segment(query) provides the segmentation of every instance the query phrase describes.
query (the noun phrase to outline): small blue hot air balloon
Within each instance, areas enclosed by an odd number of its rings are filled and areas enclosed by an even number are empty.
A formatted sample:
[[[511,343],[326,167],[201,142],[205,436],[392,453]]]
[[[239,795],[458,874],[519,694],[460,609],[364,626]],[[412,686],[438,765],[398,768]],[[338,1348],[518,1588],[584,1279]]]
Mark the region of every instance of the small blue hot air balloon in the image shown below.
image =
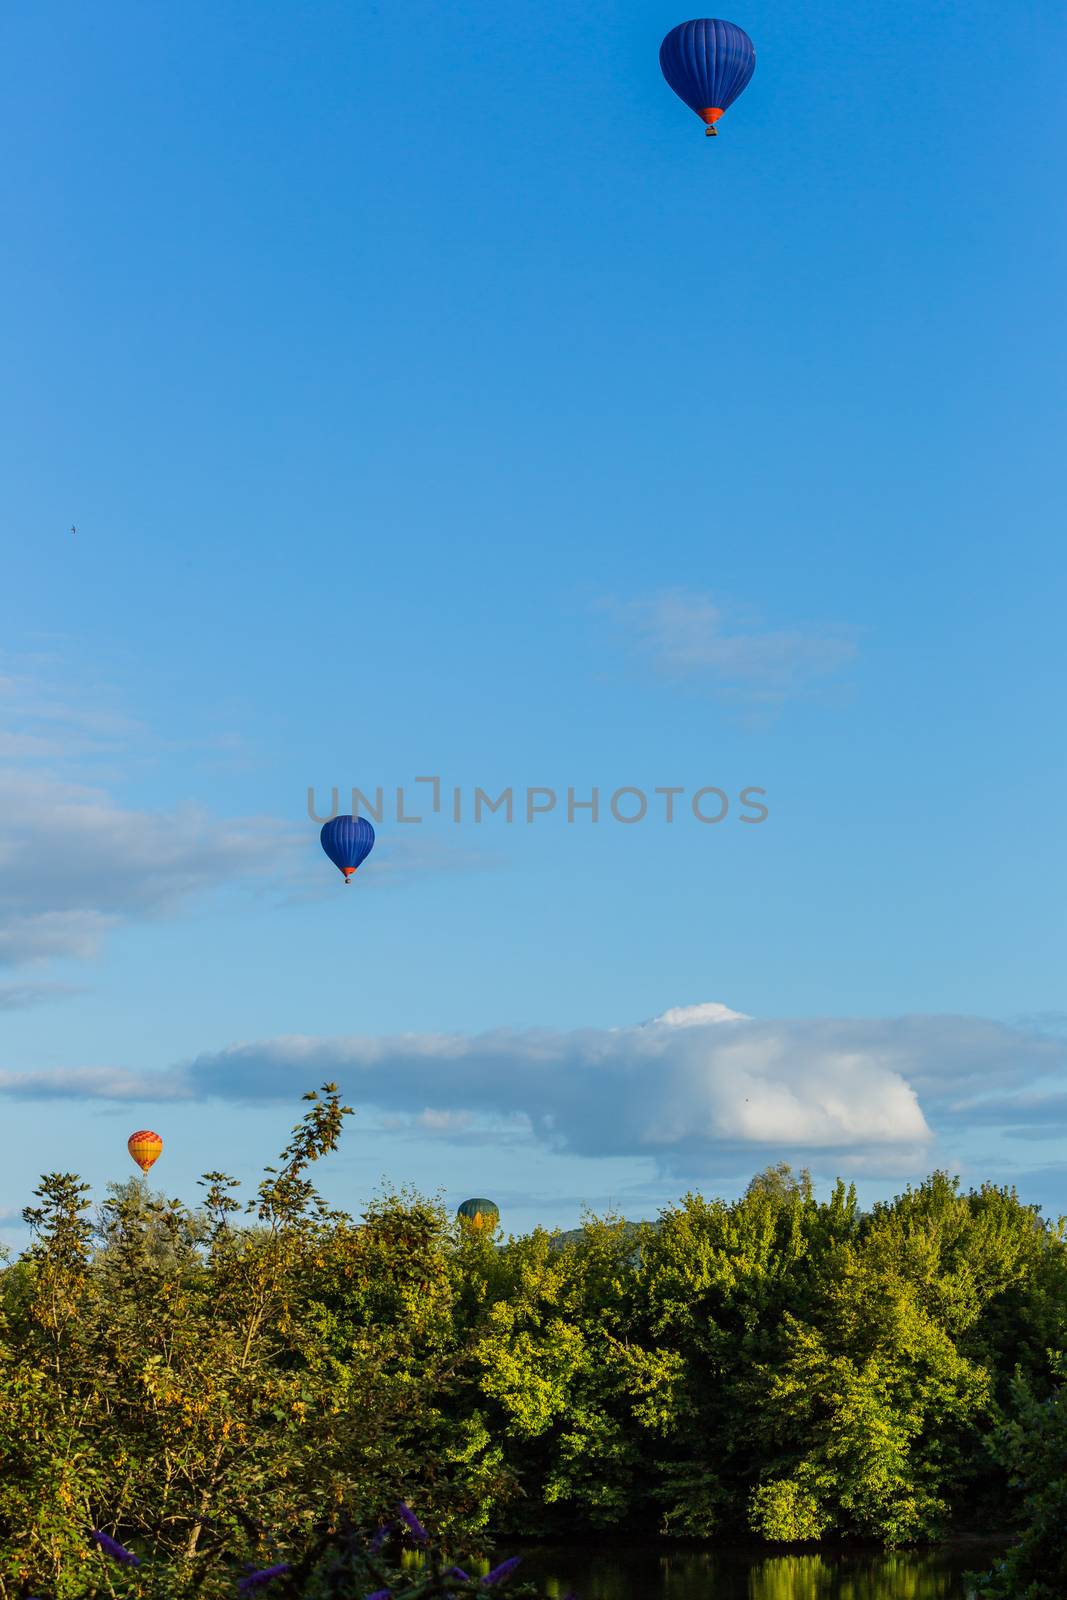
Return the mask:
[[[320,835],[320,842],[325,853],[343,874],[346,883],[372,850],[375,840],[374,830],[369,821],[361,817],[347,816],[337,816],[323,825]]]
[[[705,123],[707,136],[717,134],[715,123],[747,86],[755,69],[755,49],[751,39],[739,26],[717,19],[699,19],[682,23],[667,34],[660,48],[660,65],[668,85]]]

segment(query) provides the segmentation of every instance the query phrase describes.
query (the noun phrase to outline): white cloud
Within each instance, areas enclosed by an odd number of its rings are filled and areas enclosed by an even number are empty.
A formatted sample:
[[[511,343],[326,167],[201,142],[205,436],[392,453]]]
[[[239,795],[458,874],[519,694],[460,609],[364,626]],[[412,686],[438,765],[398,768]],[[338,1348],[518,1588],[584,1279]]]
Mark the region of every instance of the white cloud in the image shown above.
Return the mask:
[[[670,1008],[659,1017],[642,1025],[653,1028],[665,1025],[679,1027],[698,1026],[723,1021],[752,1020],[744,1014],[733,1011],[721,1003],[715,1002],[707,1002],[695,1005]]]
[[[551,1148],[589,1157],[649,1157],[663,1172],[734,1172],[786,1154],[848,1171],[879,1173],[922,1168],[934,1137],[927,1110],[950,1107],[954,1093],[983,1071],[991,1086],[1012,1073],[1048,1070],[1051,1049],[1063,1056],[1065,1045],[976,1018],[757,1020],[716,1004],[671,1009],[648,1023],[609,1029],[493,1031],[477,1035],[413,1034],[377,1038],[292,1036],[236,1044],[155,1075],[110,1068],[0,1074],[0,1093],[15,1098],[257,1102],[296,1101],[305,1089],[328,1078],[338,1080],[347,1096],[384,1113],[386,1127],[399,1117],[408,1129],[460,1141],[482,1136],[485,1119],[498,1119],[502,1128],[522,1129]]]
[[[56,983],[0,983],[0,1012],[26,1008],[53,1000],[66,998],[78,992],[74,986]]]
[[[276,896],[290,902],[336,894],[339,879],[316,853],[317,829],[301,814],[290,822],[271,818],[223,819],[204,806],[184,804],[157,811],[124,806],[100,779],[99,758],[111,762],[151,736],[141,726],[107,705],[106,694],[73,683],[66,701],[57,685],[57,664],[37,659],[0,678],[0,967],[96,957],[110,932],[129,919],[170,915],[189,899],[235,883],[269,883]],[[405,830],[378,850],[367,886],[384,889],[425,873],[492,868],[493,860],[440,839],[415,837]],[[0,989],[0,1008],[29,1003],[25,987],[6,1002]]]
[[[147,729],[111,703],[110,692],[99,683],[87,684],[53,656],[36,656],[19,662],[0,675],[0,759],[39,762],[109,755],[128,746],[131,740],[147,738]]]
[[[890,1019],[754,1019],[716,1003],[673,1008],[641,1025],[569,1031],[500,1029],[481,1034],[316,1037],[301,1035],[238,1043],[159,1073],[133,1072],[118,1066],[26,1072],[0,1070],[0,1096],[28,1100],[295,1103],[304,1090],[330,1077],[357,1103],[376,1110],[383,1133],[468,1144],[533,1140],[557,1151],[593,1158],[643,1158],[665,1175],[741,1174],[783,1156],[822,1169],[887,1180],[928,1169],[936,1137],[996,1126],[1030,1139],[1063,1130],[1067,1107],[1055,1088],[1042,1082],[1063,1069],[1067,1040],[983,1018],[919,1016]]]
[[[80,1101],[101,1100],[120,1103],[133,1100],[184,1101],[193,1098],[179,1073],[137,1074],[123,1068],[76,1067],[24,1072],[0,1069],[0,1095],[15,1099]]]
[[[665,675],[703,684],[730,698],[775,705],[835,673],[856,655],[856,631],[845,627],[824,625],[769,629],[702,594],[678,588],[633,601],[606,600],[602,605],[631,637],[639,652]]]
[[[262,818],[232,824],[194,806],[164,814],[124,808],[101,789],[54,779],[44,773],[0,771],[0,963],[17,964],[62,957],[84,959],[95,955],[104,936],[125,917],[164,914],[190,895],[236,880],[246,880],[274,872],[299,847],[296,830]]]
[[[298,840],[296,829],[271,821],[227,822],[191,805],[157,812],[123,806],[99,780],[86,779],[86,773],[144,743],[147,731],[113,704],[105,687],[84,681],[51,656],[23,659],[0,676],[0,967],[96,956],[107,934],[126,919],[164,914],[190,896],[226,883],[258,877],[293,856]],[[48,997],[47,986],[8,986],[0,994],[5,1009]]]

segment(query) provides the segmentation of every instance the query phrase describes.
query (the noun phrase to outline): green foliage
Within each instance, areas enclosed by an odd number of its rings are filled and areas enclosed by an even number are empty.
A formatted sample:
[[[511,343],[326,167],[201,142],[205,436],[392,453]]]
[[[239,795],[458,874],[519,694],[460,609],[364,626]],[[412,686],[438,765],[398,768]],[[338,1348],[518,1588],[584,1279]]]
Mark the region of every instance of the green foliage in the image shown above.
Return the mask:
[[[1067,1354],[1052,1353],[1049,1364],[1057,1387],[1041,1400],[1021,1372],[1013,1379],[1014,1413],[990,1440],[990,1453],[1008,1469],[1013,1486],[1024,1493],[1025,1527],[1021,1538],[992,1572],[974,1578],[981,1600],[1061,1600],[1067,1592],[1067,1384]]]
[[[148,1566],[117,1575],[87,1538],[96,1527],[151,1558],[152,1580],[174,1597],[230,1595],[241,1564],[298,1566],[348,1518],[370,1527],[403,1497],[418,1503],[449,1549],[507,1534],[558,1536],[592,1528],[801,1542],[856,1534],[893,1544],[932,1538],[982,1505],[1004,1510],[1027,1495],[1037,1564],[1046,1559],[1067,1490],[1055,1472],[1067,1425],[1044,1351],[1067,1346],[1067,1253],[1063,1227],[1050,1227],[1010,1192],[989,1187],[964,1195],[942,1174],[864,1217],[843,1183],[820,1203],[807,1176],[779,1166],[757,1176],[736,1204],[689,1195],[648,1226],[590,1217],[576,1235],[511,1238],[461,1225],[417,1193],[385,1193],[358,1222],[325,1204],[307,1174],[336,1147],[351,1109],[325,1084],[241,1216],[234,1179],[208,1172],[199,1210],[152,1193],[141,1178],[113,1188],[93,1221],[84,1186],[70,1173],[44,1177],[27,1212],[33,1242],[0,1276],[0,1600],[41,1593],[62,1600],[122,1591],[147,1600]]]
[[[290,1560],[258,1568],[249,1562],[229,1570],[231,1592],[241,1600],[266,1595],[272,1600],[463,1600],[463,1596],[485,1595],[487,1588],[505,1590],[515,1600],[539,1600],[538,1591],[515,1577],[523,1558],[513,1557],[491,1565],[482,1557],[463,1557],[472,1571],[466,1570],[425,1528],[406,1504],[400,1503],[394,1522],[381,1525],[369,1539],[343,1510],[318,1521],[302,1549],[293,1552]],[[114,1600],[170,1600],[180,1576],[165,1559],[142,1558],[100,1529],[91,1533],[95,1559],[83,1577],[88,1581],[78,1600],[90,1600],[103,1586]]]

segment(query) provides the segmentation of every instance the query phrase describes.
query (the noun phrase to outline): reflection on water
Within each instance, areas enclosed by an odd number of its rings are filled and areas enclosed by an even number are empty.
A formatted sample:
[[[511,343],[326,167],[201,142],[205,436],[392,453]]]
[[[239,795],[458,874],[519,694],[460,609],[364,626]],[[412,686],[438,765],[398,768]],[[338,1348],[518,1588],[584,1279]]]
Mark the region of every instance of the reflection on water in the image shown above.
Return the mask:
[[[524,1551],[523,1576],[537,1580],[551,1600],[562,1600],[572,1588],[580,1600],[968,1600],[971,1591],[962,1578],[965,1571],[986,1569],[992,1562],[997,1550],[986,1548],[889,1555],[828,1553],[773,1555],[747,1551],[694,1551],[615,1547],[543,1547]]]

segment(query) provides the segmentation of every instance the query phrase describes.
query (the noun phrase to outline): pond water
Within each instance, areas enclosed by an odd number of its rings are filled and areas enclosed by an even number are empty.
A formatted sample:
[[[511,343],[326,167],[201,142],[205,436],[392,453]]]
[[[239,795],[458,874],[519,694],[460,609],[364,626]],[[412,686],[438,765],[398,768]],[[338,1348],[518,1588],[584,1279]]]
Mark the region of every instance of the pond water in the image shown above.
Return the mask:
[[[967,1600],[972,1593],[963,1576],[965,1572],[987,1570],[1004,1546],[970,1542],[965,1546],[892,1554],[841,1552],[774,1554],[738,1549],[702,1550],[614,1545],[540,1546],[524,1549],[521,1576],[538,1581],[551,1600],[563,1600],[572,1589],[579,1600]]]

